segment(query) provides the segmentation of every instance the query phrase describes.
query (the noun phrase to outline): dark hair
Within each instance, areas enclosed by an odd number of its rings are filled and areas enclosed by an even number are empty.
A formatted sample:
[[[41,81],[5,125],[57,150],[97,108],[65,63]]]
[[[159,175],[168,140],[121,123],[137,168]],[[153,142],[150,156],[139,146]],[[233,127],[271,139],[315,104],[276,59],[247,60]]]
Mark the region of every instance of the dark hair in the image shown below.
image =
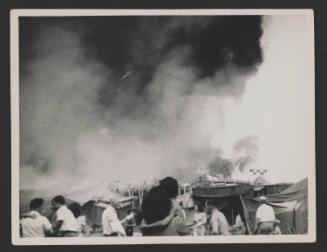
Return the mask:
[[[169,215],[171,208],[172,204],[170,199],[164,191],[159,187],[153,187],[149,192],[149,193],[142,203],[141,208],[143,216],[144,219],[147,224],[150,224],[163,219],[167,216]]]
[[[197,207],[199,212],[203,212],[205,207],[205,203],[203,202],[198,202]]]
[[[159,187],[166,192],[169,198],[172,198],[177,196],[178,194],[178,184],[177,180],[171,177],[167,177],[159,181]]]
[[[29,206],[31,210],[35,210],[42,206],[44,202],[45,201],[41,198],[35,198],[31,200]]]
[[[80,204],[76,202],[72,202],[68,207],[72,212],[75,218],[78,218],[81,214],[81,208],[82,208]]]
[[[55,196],[52,200],[51,202],[54,203],[64,204],[63,205],[65,204],[65,198],[61,195],[57,195],[59,196]]]

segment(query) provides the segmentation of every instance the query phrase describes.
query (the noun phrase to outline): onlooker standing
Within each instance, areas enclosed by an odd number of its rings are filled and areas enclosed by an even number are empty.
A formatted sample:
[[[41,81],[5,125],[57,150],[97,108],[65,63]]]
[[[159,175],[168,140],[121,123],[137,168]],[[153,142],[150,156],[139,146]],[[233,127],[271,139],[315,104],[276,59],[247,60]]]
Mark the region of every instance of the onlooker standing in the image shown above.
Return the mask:
[[[69,210],[65,204],[65,199],[63,196],[59,195],[55,197],[51,200],[52,205],[52,209],[56,210],[56,223],[54,229],[54,234],[57,236],[69,237],[73,237],[78,236],[79,225],[78,224],[76,219],[71,210]]]
[[[171,209],[168,215],[165,214],[162,219],[155,218],[158,219],[154,222],[149,223],[149,222],[145,224],[143,223],[142,227],[147,233],[147,229],[153,229],[167,227],[172,221],[176,222],[177,220],[181,222],[178,226],[180,227],[178,233],[181,235],[187,235],[190,231],[186,226],[185,222],[186,220],[186,214],[183,208],[180,204],[177,199],[178,191],[179,186],[177,180],[171,177],[167,177],[159,181],[159,186],[155,187],[151,189],[153,195],[158,195],[153,197],[147,197],[151,199],[147,202],[155,202],[157,199],[159,203],[160,196],[163,203],[167,198],[170,200],[169,207],[167,203],[167,209]],[[144,207],[147,209],[151,209],[153,207]],[[159,212],[163,209],[158,209]],[[178,217],[174,220],[174,217]]]
[[[22,235],[24,237],[45,237],[48,232],[49,234],[52,230],[52,226],[49,220],[45,217],[41,215],[41,212],[44,201],[42,198],[36,198],[32,200],[31,199],[29,206],[31,211],[27,214],[32,216],[34,217],[26,217],[21,219]]]
[[[126,234],[124,229],[118,217],[115,207],[118,207],[117,201],[113,200],[111,202],[102,213],[102,221],[103,235],[106,236],[126,236]]]
[[[185,222],[185,212],[182,207],[177,200],[178,190],[179,188],[178,183],[176,179],[171,177],[167,177],[159,181],[159,188],[163,190],[167,195],[170,199],[172,203],[172,209],[174,209],[175,214],[183,218]]]
[[[171,214],[172,202],[165,192],[159,187],[153,187],[150,191],[146,198],[144,200],[141,207],[144,220],[140,227],[143,235],[146,236],[166,236],[187,235],[190,230],[188,230],[184,223],[183,217],[179,216],[172,216],[168,223],[169,224],[163,224],[159,221],[164,219]]]
[[[265,196],[261,196],[259,199],[261,203],[256,212],[256,220],[257,228],[256,233],[259,234],[266,234],[264,235],[272,234],[274,228],[275,214],[274,209],[266,203],[268,202]]]
[[[206,211],[208,216],[211,233],[211,235],[229,235],[229,225],[227,220],[224,214],[220,211],[218,209],[214,204],[213,202],[208,202],[206,207]]]

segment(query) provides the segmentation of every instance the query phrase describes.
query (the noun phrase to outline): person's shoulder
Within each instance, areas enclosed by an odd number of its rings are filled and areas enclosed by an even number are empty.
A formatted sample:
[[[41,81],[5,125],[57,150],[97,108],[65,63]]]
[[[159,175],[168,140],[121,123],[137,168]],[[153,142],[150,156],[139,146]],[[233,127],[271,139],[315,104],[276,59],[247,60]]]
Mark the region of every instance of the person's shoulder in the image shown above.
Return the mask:
[[[259,207],[257,209],[257,210],[264,209],[266,205],[267,204],[263,204],[259,205]]]
[[[109,211],[115,211],[115,208],[111,205],[109,205],[105,208]]]
[[[215,217],[219,216],[220,211],[218,209],[214,209],[211,214],[211,216]]]
[[[111,214],[115,213],[115,209],[110,205],[109,205],[104,209],[103,213],[110,214]]]
[[[30,220],[34,220],[32,218],[28,217],[24,218],[22,218],[20,219],[20,223],[23,224],[30,222]]]
[[[42,215],[41,214],[38,218],[43,222],[49,222],[49,219],[46,217]]]
[[[223,212],[219,211],[218,210],[217,215],[220,219],[226,219],[226,218]]]
[[[262,208],[267,209],[273,209],[273,207],[272,206],[267,204],[263,204],[262,207]]]
[[[72,211],[68,209],[66,205],[64,205],[62,206],[58,209],[57,208],[56,214],[58,218],[61,217],[69,215],[69,213]]]
[[[56,213],[58,213],[65,212],[68,208],[64,205],[63,205],[57,209]]]

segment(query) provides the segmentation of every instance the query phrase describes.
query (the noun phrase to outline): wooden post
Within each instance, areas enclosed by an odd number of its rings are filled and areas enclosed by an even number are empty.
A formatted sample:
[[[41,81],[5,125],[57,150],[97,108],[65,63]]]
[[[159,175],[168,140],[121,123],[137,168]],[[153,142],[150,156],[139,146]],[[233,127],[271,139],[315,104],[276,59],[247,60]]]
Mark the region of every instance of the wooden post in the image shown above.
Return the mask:
[[[249,224],[250,220],[250,218],[247,211],[243,211],[245,219],[245,224],[248,231],[249,235],[252,235],[252,232]],[[246,208],[245,204],[241,195],[239,195],[239,196],[243,210],[244,209]]]

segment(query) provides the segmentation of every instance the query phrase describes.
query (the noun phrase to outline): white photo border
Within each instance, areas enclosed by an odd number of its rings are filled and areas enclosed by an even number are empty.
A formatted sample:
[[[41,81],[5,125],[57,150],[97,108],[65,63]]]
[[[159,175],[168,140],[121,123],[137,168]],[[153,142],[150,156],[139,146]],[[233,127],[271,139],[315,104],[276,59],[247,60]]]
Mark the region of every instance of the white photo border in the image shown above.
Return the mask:
[[[109,245],[146,244],[197,244],[230,243],[311,243],[316,241],[316,187],[315,183],[316,179],[315,162],[315,114],[314,43],[314,14],[312,9],[183,9],[179,10],[173,9],[105,9],[12,9],[10,12],[10,52],[11,104],[11,160],[12,164],[11,171],[11,202],[12,245],[100,245],[105,244]],[[19,150],[20,143],[19,134],[19,17],[82,16],[141,16],[143,15],[151,16],[168,15],[265,15],[306,15],[310,28],[307,32],[310,48],[308,48],[310,69],[307,69],[311,77],[312,90],[308,97],[310,100],[312,114],[308,123],[311,130],[308,134],[311,134],[311,153],[307,153],[309,159],[312,165],[308,179],[308,233],[303,235],[260,236],[260,235],[251,236],[247,235],[233,236],[209,236],[197,237],[193,236],[147,237],[93,237],[57,238],[53,237],[45,238],[22,238],[19,234]]]

